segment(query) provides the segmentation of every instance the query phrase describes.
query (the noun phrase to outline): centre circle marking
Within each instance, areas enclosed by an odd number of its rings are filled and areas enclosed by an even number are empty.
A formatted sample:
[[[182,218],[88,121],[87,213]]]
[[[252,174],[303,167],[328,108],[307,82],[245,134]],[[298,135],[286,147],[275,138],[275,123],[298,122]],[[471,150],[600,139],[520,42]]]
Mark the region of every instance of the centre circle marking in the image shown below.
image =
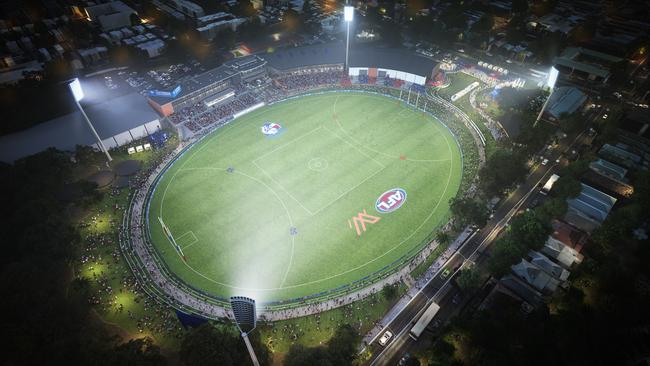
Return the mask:
[[[308,163],[308,168],[311,170],[318,172],[323,171],[328,168],[328,162],[326,159],[322,158],[312,158]]]

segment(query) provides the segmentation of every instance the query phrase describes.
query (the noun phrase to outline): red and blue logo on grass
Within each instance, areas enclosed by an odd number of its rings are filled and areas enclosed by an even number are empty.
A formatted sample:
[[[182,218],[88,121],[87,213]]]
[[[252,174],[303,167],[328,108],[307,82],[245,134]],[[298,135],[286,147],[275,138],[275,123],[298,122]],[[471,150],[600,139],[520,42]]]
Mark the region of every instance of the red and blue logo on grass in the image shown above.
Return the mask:
[[[267,135],[268,136],[275,135],[280,131],[282,127],[280,124],[271,122],[266,122],[261,128],[263,134]]]
[[[394,188],[383,193],[377,200],[375,204],[376,210],[381,213],[389,213],[394,211],[400,208],[404,203],[406,201],[407,195],[405,190],[400,188]]]

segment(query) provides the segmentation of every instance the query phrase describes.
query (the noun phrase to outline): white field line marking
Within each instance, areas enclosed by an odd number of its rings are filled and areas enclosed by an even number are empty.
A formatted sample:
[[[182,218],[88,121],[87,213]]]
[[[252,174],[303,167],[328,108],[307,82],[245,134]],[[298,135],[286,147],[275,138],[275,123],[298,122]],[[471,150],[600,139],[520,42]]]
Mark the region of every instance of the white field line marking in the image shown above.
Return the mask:
[[[438,201],[429,214],[415,230],[408,236],[399,243],[381,255],[370,260],[365,263],[353,268],[331,276],[317,280],[310,281],[290,286],[282,287],[257,289],[259,288],[248,288],[240,287],[216,281],[204,275],[185,263],[187,267],[198,275],[213,283],[234,289],[240,290],[259,291],[274,291],[301,287],[329,280],[350,273],[366,266],[382,258],[402,245],[413,237],[433,215],[439,206],[448,189],[451,178],[451,173],[453,166],[453,159],[446,159],[451,161],[449,169],[448,178],[443,191]],[[280,200],[288,214],[291,222],[292,221],[285,204],[273,189],[268,186],[267,184],[252,177],[248,177],[262,184],[272,191],[276,197]],[[294,240],[292,235],[292,254],[290,260],[289,266],[285,274],[285,278],[288,273],[293,260],[293,254]],[[222,168],[188,168],[184,170],[203,169],[211,169],[226,170]],[[238,171],[234,171],[240,174],[248,176]],[[162,215],[162,200],[161,202],[161,217]],[[196,154],[196,151],[188,160]],[[389,155],[379,152],[378,153],[389,156]],[[177,170],[172,178],[178,173]],[[167,187],[171,184],[171,180]],[[188,162],[186,161],[183,166]],[[449,144],[447,140],[448,148]]]
[[[361,147],[367,150],[383,156],[388,157],[394,159],[400,159],[400,156],[396,156],[382,152],[367,146],[363,144],[343,128],[337,116],[335,120],[340,130],[349,138]],[[442,159],[415,159],[407,158],[404,160],[415,162],[441,162],[448,161],[452,158]],[[337,97],[333,106],[334,112],[336,115],[336,106],[338,99]],[[405,108],[401,111],[405,110],[416,113],[407,108]],[[395,117],[391,121],[397,120]],[[442,135],[447,134],[443,131]]]
[[[342,138],[334,132],[325,127],[324,129],[337,138],[341,141],[348,145],[359,152],[362,155],[371,160],[383,168],[387,167],[386,166],[371,156],[367,155],[366,153],[362,151],[356,146],[346,140]]]
[[[322,126],[318,126],[313,130],[302,135],[277,147],[276,148],[271,150],[253,160],[253,163],[267,156],[296,142],[318,131],[323,128]]]
[[[282,190],[303,209],[311,216],[314,216],[314,213],[303,205],[300,201],[296,198],[281,184],[276,180],[267,172],[253,160],[252,162],[259,170]]]
[[[191,235],[193,240],[189,243],[182,247],[182,249],[184,249],[188,248],[193,245],[199,241],[195,234],[191,230],[187,232],[181,235],[181,236],[175,239],[178,241],[182,240],[180,239],[188,235]]]
[[[243,173],[239,170],[235,170],[234,173],[239,174],[255,181],[261,184],[271,191],[282,205],[289,219],[290,226],[294,226],[293,220],[289,211],[286,205],[279,195],[268,185],[264,182],[256,178]],[[199,276],[213,283],[234,289],[241,290],[249,290],[249,288],[240,287],[217,281],[209,277],[198,271],[187,263],[183,262],[186,267]],[[285,281],[292,265],[294,255],[295,243],[295,237],[291,236],[292,247],[291,248],[291,254],[287,268],[285,272],[283,282]],[[181,170],[213,170],[226,171],[226,168],[206,167],[201,168],[185,168]],[[271,290],[277,290],[284,289],[284,287],[279,287]]]
[[[243,288],[222,284],[210,279],[213,282],[227,286],[236,289],[242,289],[252,291],[272,291],[295,288],[306,286],[336,278],[357,270],[366,266],[382,258],[402,245],[413,237],[433,215],[433,214],[437,209],[442,201],[442,199],[445,195],[451,180],[451,173],[453,165],[453,159],[449,169],[448,178],[445,187],[438,201],[429,214],[416,229],[413,230],[409,236],[408,236],[395,246],[384,253],[360,265],[340,273],[316,280],[310,281],[295,285],[275,288]]]

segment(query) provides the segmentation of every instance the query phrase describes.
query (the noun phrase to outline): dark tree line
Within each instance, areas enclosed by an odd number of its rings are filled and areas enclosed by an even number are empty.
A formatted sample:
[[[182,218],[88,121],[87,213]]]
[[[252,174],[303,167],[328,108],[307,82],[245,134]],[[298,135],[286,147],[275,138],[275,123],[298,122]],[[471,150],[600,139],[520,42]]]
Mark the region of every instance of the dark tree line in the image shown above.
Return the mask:
[[[135,339],[124,342],[119,337],[110,335],[88,301],[92,294],[89,280],[73,277],[72,264],[80,252],[81,238],[76,226],[72,225],[66,213],[70,201],[62,199],[72,183],[76,184],[81,193],[75,197],[75,204],[95,203],[103,196],[92,184],[71,182],[72,162],[67,154],[51,149],[20,160],[11,165],[0,164],[0,205],[3,254],[0,258],[1,327],[5,344],[4,363],[14,365],[48,364],[83,365],[164,365],[168,362],[150,338]],[[187,365],[244,365],[250,363],[244,343],[232,326],[204,325],[187,333],[181,347],[180,360]],[[250,337],[262,365],[269,364],[269,352],[255,333]],[[94,159],[94,155],[80,147],[78,159],[85,161]]]
[[[65,213],[68,203],[60,199],[62,192],[70,182],[71,166],[69,156],[51,149],[18,161],[14,165],[0,164],[0,205],[3,254],[0,258],[0,285],[3,339],[5,344],[3,356],[6,364],[26,365],[33,364],[141,365],[165,365],[165,360],[150,339],[140,339],[121,344],[119,339],[110,336],[93,312],[89,303],[89,282],[82,280],[71,280],[72,272],[70,264],[77,256],[81,239],[76,227],[71,225]],[[96,200],[102,197],[96,193],[94,186],[84,190]]]

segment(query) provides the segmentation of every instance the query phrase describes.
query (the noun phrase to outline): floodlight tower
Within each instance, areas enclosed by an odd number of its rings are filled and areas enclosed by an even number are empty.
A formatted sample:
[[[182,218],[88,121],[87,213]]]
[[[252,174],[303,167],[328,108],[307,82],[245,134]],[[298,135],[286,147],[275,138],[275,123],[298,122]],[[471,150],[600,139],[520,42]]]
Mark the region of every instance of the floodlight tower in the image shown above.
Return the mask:
[[[350,27],[352,20],[353,22],[354,7],[345,4],[344,9],[344,20],[346,23],[347,30],[346,37],[346,44],[345,63],[344,67],[345,71],[347,71],[349,66],[349,47]]]
[[[558,77],[559,73],[559,71],[554,67],[552,67],[549,73],[549,74],[548,78],[546,82],[546,86],[550,89],[550,92],[548,97],[544,103],[533,125],[533,127],[535,127],[541,118],[546,107],[551,97],[554,90],[554,87]]]
[[[78,108],[88,125],[91,131],[94,135],[100,148],[107,158],[107,166],[112,160],[112,158],[85,112],[79,102],[84,98],[84,94],[80,83],[78,78],[76,78],[68,84],[76,104]]]
[[[254,366],[259,366],[259,362],[256,356],[253,348],[247,335],[256,327],[256,311],[255,300],[251,298],[240,296],[234,296],[230,298],[230,302],[237,326],[245,343]]]

